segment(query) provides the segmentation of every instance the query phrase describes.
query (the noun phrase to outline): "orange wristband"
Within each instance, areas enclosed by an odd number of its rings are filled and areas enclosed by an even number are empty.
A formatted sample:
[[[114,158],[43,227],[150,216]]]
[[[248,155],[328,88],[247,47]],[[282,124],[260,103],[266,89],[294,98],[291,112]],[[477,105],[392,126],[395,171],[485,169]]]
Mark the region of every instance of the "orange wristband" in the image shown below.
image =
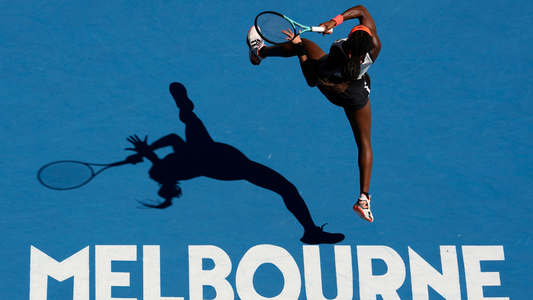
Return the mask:
[[[342,15],[340,15],[336,16],[337,17],[330,19],[332,20],[336,22],[336,23],[335,27],[341,24],[344,20],[344,19]]]

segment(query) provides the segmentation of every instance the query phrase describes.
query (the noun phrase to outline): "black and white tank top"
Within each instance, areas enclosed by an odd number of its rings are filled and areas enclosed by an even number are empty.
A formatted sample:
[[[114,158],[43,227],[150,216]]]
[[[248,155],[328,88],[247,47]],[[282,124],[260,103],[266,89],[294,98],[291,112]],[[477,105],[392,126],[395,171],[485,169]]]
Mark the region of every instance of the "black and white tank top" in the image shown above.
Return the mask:
[[[366,72],[373,63],[373,61],[369,53],[368,52],[365,56],[361,65],[360,72],[358,78],[359,79],[361,79]],[[342,46],[347,40],[347,38],[342,38],[344,39],[339,39],[334,42],[333,42],[332,46],[338,47],[348,60],[349,57],[348,53],[345,52]],[[342,78],[342,76],[340,72],[335,72],[337,73],[332,74],[337,77]]]

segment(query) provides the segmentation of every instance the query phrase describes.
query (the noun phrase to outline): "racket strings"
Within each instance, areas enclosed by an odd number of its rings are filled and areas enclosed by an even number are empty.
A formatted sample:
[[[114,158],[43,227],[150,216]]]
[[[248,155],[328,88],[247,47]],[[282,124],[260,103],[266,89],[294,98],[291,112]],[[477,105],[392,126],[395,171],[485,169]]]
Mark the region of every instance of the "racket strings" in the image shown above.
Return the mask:
[[[274,14],[267,13],[258,16],[256,20],[256,25],[262,36],[269,42],[277,44],[287,42],[287,35],[281,31],[289,29],[294,32],[294,28],[292,24],[287,20],[281,16]]]
[[[94,174],[92,169],[88,166],[84,164],[75,162],[61,162],[48,165],[42,168],[39,173],[38,177],[42,184],[50,188],[57,189],[68,189],[77,187],[84,184],[91,179]]]

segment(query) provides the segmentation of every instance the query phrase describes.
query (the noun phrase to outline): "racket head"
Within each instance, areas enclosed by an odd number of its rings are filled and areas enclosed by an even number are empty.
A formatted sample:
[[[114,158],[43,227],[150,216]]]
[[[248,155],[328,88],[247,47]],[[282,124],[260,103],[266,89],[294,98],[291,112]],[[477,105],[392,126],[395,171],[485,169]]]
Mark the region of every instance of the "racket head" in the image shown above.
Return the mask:
[[[44,166],[38,171],[37,175],[39,182],[50,189],[59,190],[65,190],[74,189],[82,186],[89,182],[95,175],[93,168],[89,164],[77,161],[59,161],[50,163]]]
[[[271,11],[266,11],[259,14],[255,19],[255,27],[260,36],[266,41],[273,44],[282,44],[291,41],[287,39],[288,36],[281,31],[289,29],[295,34],[295,37],[298,33],[293,23],[293,22],[283,15],[279,13]]]

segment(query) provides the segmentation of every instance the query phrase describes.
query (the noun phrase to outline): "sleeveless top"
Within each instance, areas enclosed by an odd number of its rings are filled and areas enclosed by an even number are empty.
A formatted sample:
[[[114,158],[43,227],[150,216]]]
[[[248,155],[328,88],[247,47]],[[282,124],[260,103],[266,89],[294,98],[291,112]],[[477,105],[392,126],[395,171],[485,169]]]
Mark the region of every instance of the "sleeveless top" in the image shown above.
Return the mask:
[[[371,86],[370,77],[367,72],[369,68],[373,63],[372,58],[368,52],[364,57],[361,64],[360,73],[357,80],[350,83],[344,91],[340,92],[336,92],[329,89],[322,85],[318,85],[317,87],[328,100],[335,105],[347,108],[359,109],[365,106],[369,100],[369,95]],[[344,50],[342,46],[347,40],[347,38],[337,40],[332,44],[331,48],[338,47],[348,60],[349,56]],[[344,81],[340,71],[330,74],[329,80],[334,83],[340,83]],[[329,54],[327,54],[319,60],[319,62],[325,60]]]
[[[373,61],[369,53],[367,53],[364,58],[361,64],[360,71],[360,73],[357,79],[360,80],[367,71],[369,68],[373,63]],[[344,54],[347,60],[349,57],[348,53],[345,52],[343,48],[343,44],[347,41],[347,38],[342,38],[344,39],[339,39],[333,42],[332,47],[338,47],[343,54]],[[341,72],[337,72],[332,75],[342,79],[342,77]]]

